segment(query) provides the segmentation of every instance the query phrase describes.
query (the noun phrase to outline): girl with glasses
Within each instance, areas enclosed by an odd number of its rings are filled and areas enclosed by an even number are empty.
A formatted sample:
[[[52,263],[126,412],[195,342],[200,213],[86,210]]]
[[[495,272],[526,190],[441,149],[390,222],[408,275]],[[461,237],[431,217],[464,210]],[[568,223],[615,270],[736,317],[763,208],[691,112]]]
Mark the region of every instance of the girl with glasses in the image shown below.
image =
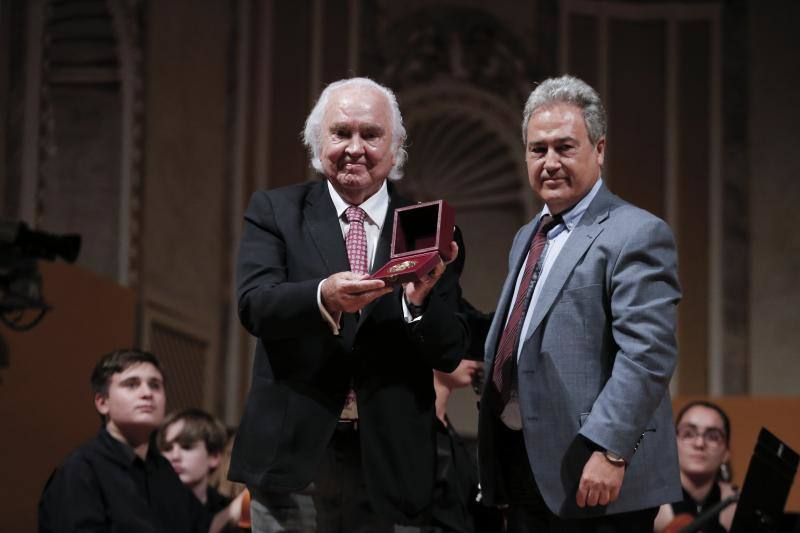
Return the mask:
[[[735,487],[730,484],[731,474],[729,462],[730,423],[727,414],[717,405],[707,401],[694,401],[683,407],[678,414],[676,420],[676,433],[681,481],[684,497],[682,501],[662,506],[655,520],[654,532],[662,532],[676,516],[682,514],[696,516],[723,500],[734,494]],[[726,533],[730,528],[736,507],[735,503],[728,506],[719,513],[718,519],[712,521],[700,531],[708,533]]]

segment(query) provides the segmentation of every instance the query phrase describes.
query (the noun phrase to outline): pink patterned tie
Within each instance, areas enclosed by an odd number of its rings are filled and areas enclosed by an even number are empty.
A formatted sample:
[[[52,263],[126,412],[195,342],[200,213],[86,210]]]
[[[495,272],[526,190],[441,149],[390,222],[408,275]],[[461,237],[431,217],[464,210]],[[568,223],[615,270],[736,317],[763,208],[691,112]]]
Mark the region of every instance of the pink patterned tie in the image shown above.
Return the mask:
[[[349,224],[349,228],[345,239],[347,252],[352,273],[363,274],[368,273],[367,249],[367,238],[364,223],[367,214],[360,208],[355,206],[350,206],[345,210],[345,215]],[[358,420],[358,415],[357,402],[355,392],[352,388],[348,393],[345,405],[340,415],[340,420]]]
[[[349,226],[345,241],[349,261],[352,272],[358,274],[364,274],[368,273],[367,249],[367,241],[366,232],[364,228],[364,221],[366,217],[366,213],[360,208],[355,206],[351,206],[346,209],[345,213]]]
[[[508,402],[511,389],[510,385],[513,380],[513,350],[519,338],[524,317],[529,303],[528,298],[529,289],[533,280],[533,273],[547,242],[547,232],[561,222],[561,216],[553,218],[548,213],[541,217],[539,226],[531,244],[522,279],[519,285],[512,309],[499,343],[495,358],[492,376],[492,382],[500,395],[503,406]]]

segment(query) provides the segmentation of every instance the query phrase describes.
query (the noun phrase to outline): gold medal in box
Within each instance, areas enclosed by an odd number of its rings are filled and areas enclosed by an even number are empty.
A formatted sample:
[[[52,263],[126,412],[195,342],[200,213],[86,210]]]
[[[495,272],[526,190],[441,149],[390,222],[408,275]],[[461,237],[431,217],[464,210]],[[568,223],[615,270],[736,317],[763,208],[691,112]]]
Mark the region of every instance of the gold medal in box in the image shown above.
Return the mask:
[[[393,229],[390,261],[374,273],[371,278],[384,280],[388,284],[405,283],[411,281],[417,281],[436,267],[440,257],[449,255],[454,232],[454,210],[445,200],[437,200],[396,209],[394,213]]]

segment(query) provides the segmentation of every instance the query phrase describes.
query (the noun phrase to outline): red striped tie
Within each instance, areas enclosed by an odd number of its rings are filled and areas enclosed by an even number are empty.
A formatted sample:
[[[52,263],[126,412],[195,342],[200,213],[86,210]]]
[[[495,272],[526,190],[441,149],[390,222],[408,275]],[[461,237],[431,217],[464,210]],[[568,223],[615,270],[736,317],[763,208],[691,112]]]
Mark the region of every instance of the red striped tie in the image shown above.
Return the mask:
[[[554,218],[548,214],[541,216],[538,229],[532,241],[527,259],[523,276],[518,288],[512,309],[497,349],[492,375],[492,382],[500,394],[503,406],[508,402],[513,375],[512,353],[519,337],[524,317],[527,311],[528,301],[527,295],[532,281],[534,271],[547,242],[547,232],[561,222],[560,215]]]

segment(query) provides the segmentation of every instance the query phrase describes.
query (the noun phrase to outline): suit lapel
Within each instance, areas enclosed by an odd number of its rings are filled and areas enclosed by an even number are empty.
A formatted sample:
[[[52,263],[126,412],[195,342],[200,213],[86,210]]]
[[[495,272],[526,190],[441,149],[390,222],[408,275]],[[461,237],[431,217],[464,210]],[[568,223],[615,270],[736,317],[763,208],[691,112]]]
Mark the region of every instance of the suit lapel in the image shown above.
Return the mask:
[[[549,311],[568,278],[589,247],[604,229],[603,224],[609,215],[612,195],[603,185],[599,190],[578,224],[569,236],[549,272],[532,313],[531,321],[526,333],[525,342],[529,339],[540,325],[544,317]]]
[[[389,203],[386,215],[382,227],[377,246],[374,260],[370,270],[371,274],[375,272],[388,262],[390,257],[394,215],[394,211],[397,207],[401,207],[399,199],[394,195],[390,195]]]
[[[509,309],[511,305],[517,278],[527,256],[534,230],[537,226],[539,219],[538,214],[527,226],[523,228],[511,251],[510,260],[512,267],[502,289],[495,316],[486,338],[485,349],[487,368],[490,368],[495,354],[500,335],[504,327]]]
[[[375,256],[370,272],[374,273],[388,262],[391,254],[391,245],[393,229],[394,214],[394,210],[412,203],[400,197],[395,193],[394,188],[391,183],[388,183],[389,203],[377,245]],[[359,327],[377,304],[383,297],[371,302],[366,306],[361,311],[358,323]]]
[[[329,274],[350,270],[346,247],[334,205],[328,193],[326,181],[324,180],[308,195],[304,209],[304,220]]]

